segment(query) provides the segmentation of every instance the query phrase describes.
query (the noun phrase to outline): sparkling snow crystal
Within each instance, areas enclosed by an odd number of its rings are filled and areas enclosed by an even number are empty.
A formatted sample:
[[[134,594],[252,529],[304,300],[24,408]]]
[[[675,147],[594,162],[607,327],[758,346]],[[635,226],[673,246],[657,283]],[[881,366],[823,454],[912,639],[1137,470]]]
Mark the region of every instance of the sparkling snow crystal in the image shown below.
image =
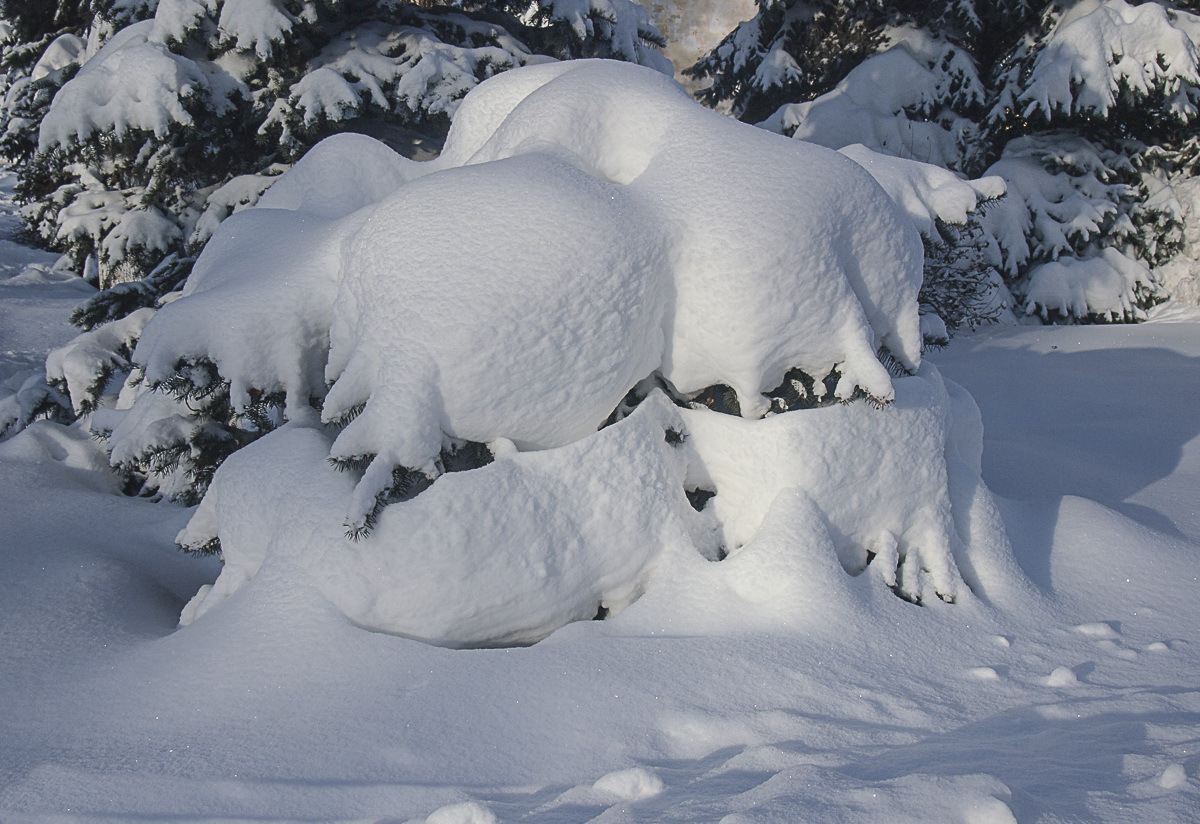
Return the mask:
[[[115,452],[154,427],[156,388],[199,363],[216,367],[237,409],[279,395],[288,424],[228,459],[179,542],[222,549],[226,571],[184,613],[189,623],[270,569],[310,582],[359,625],[453,646],[529,643],[570,621],[605,616],[638,599],[665,553],[718,560],[752,542],[775,498],[805,497],[820,515],[804,519],[795,552],[835,552],[855,575],[875,558],[881,582],[914,603],[969,597],[959,572],[972,517],[952,517],[946,462],[956,406],[933,368],[921,365],[916,295],[921,281],[921,241],[910,220],[859,165],[836,153],[745,126],[701,108],[663,75],[625,63],[581,61],[514,70],[483,83],[461,103],[443,156],[423,164],[405,160],[366,137],[344,135],[319,146],[255,205],[219,226],[181,297],[151,319],[134,354],[146,381],[125,400],[146,423],[136,431],[113,424]],[[979,484],[969,459],[964,490]]]

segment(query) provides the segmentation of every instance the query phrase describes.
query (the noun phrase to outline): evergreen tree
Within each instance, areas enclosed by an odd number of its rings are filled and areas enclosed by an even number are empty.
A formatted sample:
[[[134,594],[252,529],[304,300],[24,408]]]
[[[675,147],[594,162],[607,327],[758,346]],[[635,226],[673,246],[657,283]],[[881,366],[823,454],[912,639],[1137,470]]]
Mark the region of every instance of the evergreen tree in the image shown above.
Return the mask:
[[[3,55],[9,79],[0,149],[16,164],[28,229],[102,289],[72,317],[84,334],[49,358],[46,371],[54,387],[42,399],[81,415],[95,411],[117,387],[128,396],[157,387],[159,403],[142,422],[155,433],[112,459],[125,472],[129,490],[195,502],[223,457],[279,423],[279,398],[270,394],[232,405],[229,383],[210,362],[181,363],[170,385],[145,386],[130,356],[150,313],[185,284],[195,257],[221,220],[258,200],[271,183],[320,139],[343,129],[370,132],[411,156],[437,147],[461,98],[482,80],[513,67],[557,58],[602,57],[632,61],[671,71],[657,49],[663,42],[641,6],[631,0],[481,0],[447,3],[366,0],[103,0],[37,8],[8,1],[11,40]],[[24,414],[4,423],[11,431],[28,422]]]
[[[653,49],[662,42],[641,7],[629,0],[597,0],[571,4],[525,0],[497,0],[441,4],[362,0],[95,0],[11,13],[16,38],[4,57],[18,70],[29,66],[24,82],[13,84],[4,112],[7,156],[18,164],[28,225],[46,244],[67,254],[78,269],[94,273],[102,288],[143,279],[170,254],[192,255],[224,215],[255,200],[271,179],[321,137],[344,128],[373,128],[400,141],[443,133],[459,99],[479,81],[500,71],[544,58],[613,57],[661,66],[666,61]],[[86,328],[111,316],[99,311],[82,319]]]
[[[1123,0],[1063,0],[1059,2],[947,0],[931,2],[760,0],[758,17],[742,25],[690,71],[714,79],[703,98],[709,103],[727,102],[738,117],[790,135],[835,147],[861,142],[878,151],[933,163],[971,175],[998,174],[1008,182],[1009,195],[978,222],[990,235],[986,263],[1003,271],[1022,309],[1047,317],[1135,320],[1165,295],[1162,282],[1178,295],[1196,290],[1168,274],[1183,245],[1181,212],[1170,188],[1195,174],[1198,143],[1193,131],[1200,95],[1197,57],[1200,29],[1194,2],[1129,4]],[[797,46],[832,30],[819,14],[837,9],[842,27],[822,49],[805,51]],[[1081,262],[1049,276],[1038,268],[1065,258]],[[825,52],[851,57],[843,63],[822,58]],[[820,82],[796,81],[820,75]]]

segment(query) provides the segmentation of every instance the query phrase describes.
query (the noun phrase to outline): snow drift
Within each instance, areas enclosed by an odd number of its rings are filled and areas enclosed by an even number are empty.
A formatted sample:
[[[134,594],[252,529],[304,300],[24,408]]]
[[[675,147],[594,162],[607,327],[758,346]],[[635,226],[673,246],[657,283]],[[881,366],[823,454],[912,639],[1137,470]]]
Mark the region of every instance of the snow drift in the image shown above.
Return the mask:
[[[814,502],[788,551],[831,545],[853,575],[872,564],[885,584],[915,603],[970,597],[959,570],[968,555],[969,516],[952,513],[950,488],[978,486],[978,468],[968,460],[955,483],[946,472],[948,434],[963,411],[920,358],[921,241],[910,220],[859,165],[836,153],[737,123],[699,107],[671,81],[649,70],[600,60],[519,69],[484,82],[463,101],[441,158],[414,164],[362,136],[341,136],[317,147],[260,201],[221,224],[180,297],[149,322],[133,357],[145,372],[133,409],[106,417],[138,416],[182,372],[210,363],[228,383],[234,407],[280,396],[288,423],[225,463],[180,543],[221,547],[226,571],[184,611],[185,624],[231,596],[268,564],[311,582],[357,624],[455,647],[530,642],[573,620],[607,614],[637,598],[666,552],[718,560],[752,543],[776,497]],[[114,455],[153,425],[114,427]]]

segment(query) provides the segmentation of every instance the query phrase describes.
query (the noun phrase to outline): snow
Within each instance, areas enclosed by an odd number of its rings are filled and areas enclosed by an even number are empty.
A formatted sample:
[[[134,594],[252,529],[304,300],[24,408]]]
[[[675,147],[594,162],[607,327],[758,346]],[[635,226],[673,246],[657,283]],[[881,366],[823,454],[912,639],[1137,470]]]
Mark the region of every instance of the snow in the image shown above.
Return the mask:
[[[191,125],[194,121],[181,101],[205,93],[209,87],[207,76],[193,60],[174,54],[153,38],[156,32],[154,20],[147,20],[122,29],[97,54],[86,61],[77,76],[59,90],[42,122],[39,134],[39,153],[87,140],[97,133],[113,133],[119,138],[132,130],[149,132],[164,138],[172,128]]]
[[[534,150],[562,153],[595,177],[626,185],[652,223],[667,228],[675,295],[662,374],[685,395],[719,382],[727,383],[755,410],[757,395],[774,387],[790,365],[820,376],[839,363],[848,382],[886,399],[891,393],[872,351],[881,344],[909,367],[920,361],[917,319],[911,309],[919,283],[919,237],[896,222],[898,214],[878,199],[874,185],[853,166],[815,146],[785,141],[742,125],[690,103],[670,81],[621,64],[577,63],[544,67],[499,76],[465,100],[442,157],[448,164],[484,162]],[[904,241],[885,244],[859,230],[865,225],[884,225]],[[810,285],[821,282],[822,299],[795,305],[792,294],[816,294]],[[793,310],[810,319],[804,326],[791,322]],[[811,227],[806,233],[792,230],[798,218]],[[619,85],[623,94],[605,96],[601,90]],[[739,278],[738,289],[729,288],[731,272]],[[747,337],[750,329],[762,330],[762,338]]]
[[[534,642],[567,622],[592,619],[602,607],[616,613],[638,597],[657,552],[689,548],[680,455],[663,439],[664,428],[676,420],[673,406],[660,395],[620,423],[564,449],[517,454],[476,470],[448,474],[415,499],[384,510],[370,539],[348,543],[340,514],[354,490],[354,479],[327,466],[330,442],[313,429],[286,428],[235,454],[219,471],[212,488],[179,542],[198,545],[219,534],[225,566],[213,589],[203,595],[188,616],[195,621],[236,593],[247,599],[274,580],[318,589],[356,624],[448,646],[508,645]]]
[[[1177,307],[1139,326],[994,328],[959,338],[929,361],[978,400],[978,420],[966,395],[923,364],[918,376],[894,380],[896,401],[883,411],[854,403],[746,421],[648,400],[622,421],[562,448],[533,452],[506,450],[486,468],[446,475],[420,496],[382,512],[378,535],[325,556],[303,553],[304,497],[350,486],[348,476],[313,471],[292,491],[247,449],[230,460],[248,464],[227,477],[279,520],[294,512],[293,543],[279,542],[249,581],[183,628],[176,626],[185,602],[223,573],[217,562],[179,554],[171,544],[193,511],[118,495],[103,448],[82,429],[41,422],[0,443],[0,661],[0,817],[14,822],[143,820],[428,821],[437,824],[604,821],[843,822],[1192,822],[1200,815],[1195,745],[1200,729],[1199,547],[1200,430],[1200,318]],[[437,490],[501,475],[551,487],[554,472],[576,481],[598,464],[571,465],[586,450],[671,481],[661,492],[681,503],[672,474],[691,452],[704,452],[725,484],[706,512],[729,491],[846,467],[844,494],[789,488],[763,516],[752,539],[719,564],[692,550],[662,553],[642,597],[604,621],[575,621],[529,647],[458,650],[366,629],[321,590],[336,553],[370,553],[399,568],[374,541],[391,527],[434,532],[428,524],[405,523],[407,506],[438,507]],[[919,607],[894,596],[874,562],[858,577],[847,574],[834,529],[838,505],[877,497],[861,440],[812,446],[796,466],[767,465],[762,479],[709,447],[701,426],[822,429],[822,418],[868,416],[914,430],[949,454],[944,469],[962,480],[981,466],[986,485],[949,483],[951,527],[971,550],[956,555],[962,577],[984,583],[977,596]],[[22,370],[75,335],[64,318],[90,288],[55,275],[50,258],[3,240],[0,246],[0,375]],[[352,187],[328,214],[303,186],[271,208],[244,209],[246,232],[274,219],[289,232],[306,221],[327,239],[355,213]],[[879,470],[888,530],[902,537],[903,500],[927,495],[920,472],[897,481],[907,442],[891,436]],[[294,423],[249,448],[278,462],[323,463],[321,431]],[[629,509],[581,508],[634,533],[651,503],[618,482],[603,493]],[[227,235],[219,259],[246,265],[224,276],[235,284],[272,253],[293,262],[309,253],[270,246],[260,254]],[[690,435],[677,446],[663,440],[661,416],[677,416]],[[265,547],[250,540],[263,523],[247,520],[244,562]],[[405,604],[363,600],[364,610],[405,610]],[[555,531],[573,510],[555,509]],[[660,518],[652,534],[676,529]],[[452,529],[478,529],[468,516]]]
[[[920,243],[917,234],[861,167],[826,150],[773,136],[700,108],[666,77],[647,69],[608,61],[582,61],[512,70],[486,82],[464,99],[441,157],[425,164],[406,161],[362,136],[323,143],[258,202],[221,225],[196,266],[183,296],[150,321],[134,355],[152,388],[168,379],[179,363],[214,362],[229,381],[234,408],[244,408],[255,393],[285,393],[288,418],[305,420],[311,398],[324,396],[322,419],[347,424],[330,449],[332,459],[370,462],[342,519],[351,531],[368,527],[398,465],[436,477],[444,439],[514,442],[519,449],[557,448],[594,432],[635,384],[655,372],[685,398],[722,382],[736,391],[743,416],[761,418],[789,368],[834,381],[832,396],[846,400],[861,391],[885,403],[895,394],[875,351],[884,346],[903,366],[916,369],[921,354],[916,295],[920,282]],[[483,206],[489,216],[465,236],[452,227]]]
[[[1001,177],[988,176],[973,180],[967,180],[947,169],[929,163],[883,154],[856,143],[839,148],[839,152],[863,166],[907,215],[921,234],[929,238],[937,238],[937,221],[955,225],[964,225],[981,201],[999,198],[1006,193],[1006,184]]]
[[[952,46],[918,29],[899,28],[888,31],[889,47],[859,63],[832,91],[806,102],[786,104],[760,125],[770,130],[834,149],[860,143],[877,152],[944,167],[955,167],[976,130],[969,120],[946,109],[947,101],[963,110],[982,102],[986,93],[970,59]],[[765,89],[782,84],[789,69],[795,72],[795,64],[779,44],[763,61],[755,80]]]
[[[1136,101],[1161,93],[1165,107],[1186,122],[1197,115],[1196,85],[1200,85],[1200,61],[1194,35],[1200,28],[1200,19],[1185,11],[1170,11],[1155,2],[1133,6],[1121,0],[1083,0],[1065,12],[1041,51],[1034,58],[1031,80],[1017,101],[1024,117],[1082,114],[1105,116],[1119,101],[1121,95]]]
[[[1038,312],[1045,316],[1052,312],[1065,316],[1086,317],[1089,313],[1113,320],[1119,320],[1144,314],[1135,306],[1137,286],[1153,290],[1154,280],[1152,273],[1143,263],[1111,247],[1090,258],[1065,258],[1035,267],[1030,271],[1026,295],[1026,313]]]
[[[1117,157],[1103,155],[1097,147],[1082,138],[1066,135],[1053,134],[1018,138],[1008,143],[1000,159],[987,170],[987,174],[999,176],[1008,183],[1009,195],[980,217],[983,225],[998,242],[999,256],[995,263],[1013,276],[1029,260],[1054,260],[1095,246],[1097,236],[1103,233],[1111,240],[1131,235],[1135,231],[1128,219],[1118,216],[1120,199],[1129,195],[1128,186],[1114,181],[1116,173],[1108,164],[1117,162]]]

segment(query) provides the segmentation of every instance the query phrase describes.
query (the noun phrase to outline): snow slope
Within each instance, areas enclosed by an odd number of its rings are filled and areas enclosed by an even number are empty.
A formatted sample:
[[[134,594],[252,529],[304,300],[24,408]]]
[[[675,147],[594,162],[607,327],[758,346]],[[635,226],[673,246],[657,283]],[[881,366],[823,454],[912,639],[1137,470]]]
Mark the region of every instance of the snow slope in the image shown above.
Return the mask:
[[[0,448],[0,821],[127,821],[584,822],[1068,822],[1191,822],[1200,817],[1200,606],[1200,520],[1193,502],[1200,462],[1194,409],[1200,378],[1200,320],[1166,318],[1138,327],[999,328],[959,340],[934,361],[977,396],[986,428],[983,466],[1028,583],[963,603],[916,607],[897,598],[871,575],[850,578],[836,565],[743,552],[720,574],[677,576],[688,586],[655,589],[611,621],[573,623],[533,647],[454,651],[359,629],[317,594],[263,568],[255,579],[257,598],[237,598],[181,631],[174,627],[184,600],[219,571],[213,563],[178,555],[170,544],[189,511],[116,496],[99,446],[76,431],[40,423]],[[31,253],[6,245],[0,284],[0,369],[11,371],[72,334],[64,321],[78,286],[13,276]],[[804,520],[804,503],[798,500],[784,518],[763,531]],[[797,602],[798,581],[814,597]]]

